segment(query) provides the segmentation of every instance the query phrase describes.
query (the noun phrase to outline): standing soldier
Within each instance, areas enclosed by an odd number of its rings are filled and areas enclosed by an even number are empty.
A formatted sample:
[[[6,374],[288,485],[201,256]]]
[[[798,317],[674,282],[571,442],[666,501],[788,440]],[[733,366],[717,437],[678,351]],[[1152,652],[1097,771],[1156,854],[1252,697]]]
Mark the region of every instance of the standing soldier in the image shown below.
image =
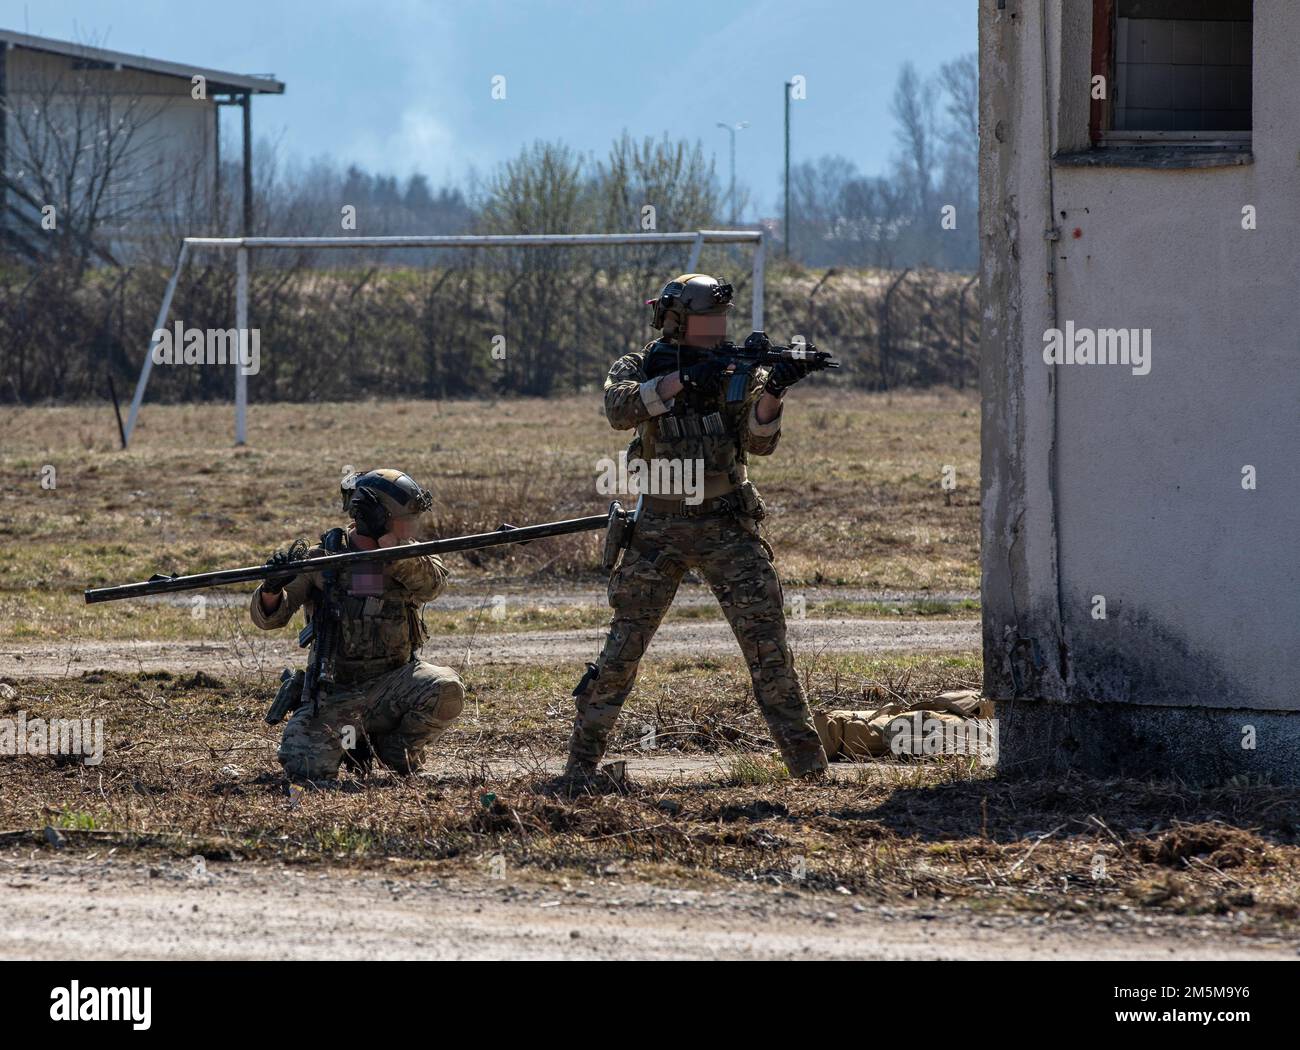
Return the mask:
[[[616,430],[636,429],[627,457],[645,460],[650,477],[687,477],[685,462],[695,460],[695,478],[703,471],[703,491],[688,503],[685,493],[643,493],[632,537],[611,577],[607,594],[614,614],[602,652],[575,690],[577,713],[564,780],[573,786],[589,782],[603,755],[618,712],[632,690],[641,659],[688,569],[696,568],[710,585],[738,640],[749,667],[759,707],[792,777],[824,779],[827,762],[787,645],[781,585],[772,564],[772,549],[758,533],[764,507],[746,473],[747,456],[772,454],[779,440],[783,394],[809,372],[805,362],[793,360],[755,369],[744,400],[724,401],[723,386],[729,363],[703,352],[725,341],[733,287],[704,274],[686,274],[667,284],[655,301],[651,326],[662,331],[662,339],[613,363],[604,386],[605,415]],[[665,463],[656,469],[655,460],[679,461],[675,472]]]
[[[367,772],[374,758],[402,775],[419,770],[428,747],[435,744],[463,709],[463,683],[452,669],[423,662],[415,655],[427,637],[419,610],[442,592],[449,574],[437,556],[422,556],[373,566],[360,563],[340,568],[333,586],[339,621],[332,682],[320,684],[319,703],[301,702],[285,728],[278,757],[291,779],[313,781],[332,780],[345,760],[351,768]],[[310,625],[325,595],[325,573],[306,571],[294,562],[331,553],[370,550],[414,541],[419,514],[431,508],[431,495],[401,471],[384,469],[351,475],[342,483],[343,506],[352,520],[347,529],[332,528],[315,548],[276,552],[267,564],[286,566],[285,575],[264,580],[251,597],[251,619],[261,629],[284,627],[301,606]],[[281,688],[301,687],[301,673]]]

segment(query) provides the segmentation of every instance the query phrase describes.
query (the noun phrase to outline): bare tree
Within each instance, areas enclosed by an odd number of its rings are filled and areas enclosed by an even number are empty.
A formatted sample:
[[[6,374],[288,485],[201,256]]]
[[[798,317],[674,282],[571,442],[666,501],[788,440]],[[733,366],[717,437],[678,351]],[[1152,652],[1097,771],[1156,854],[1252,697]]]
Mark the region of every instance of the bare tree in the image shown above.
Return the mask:
[[[922,80],[912,63],[906,62],[901,69],[892,101],[891,110],[897,122],[896,136],[902,151],[898,165],[898,174],[910,197],[909,203],[913,214],[918,217],[929,213],[932,196],[932,183],[936,157],[935,113],[936,89],[933,82]]]
[[[115,245],[164,213],[177,199],[194,200],[184,185],[195,177],[203,151],[163,151],[161,119],[177,97],[151,93],[148,75],[104,69],[91,61],[76,63],[61,60],[27,67],[12,79],[5,106],[7,141],[5,180],[15,199],[5,220],[10,230],[40,250],[51,246],[70,258],[79,273],[92,259],[113,262]],[[54,229],[41,228],[42,214],[53,215]]]
[[[954,205],[958,219],[957,237],[946,236],[939,259],[946,268],[972,271],[978,266],[978,241],[976,225],[978,210],[978,160],[979,142],[978,109],[978,62],[975,54],[971,53],[944,64],[936,77],[944,98],[947,121],[943,131],[944,148],[942,154],[939,188],[944,202]]]
[[[688,231],[715,226],[720,215],[722,199],[712,162],[707,161],[701,144],[669,139],[666,135],[658,141],[648,137],[638,142],[625,131],[612,145],[605,161],[596,163],[592,178],[592,196],[600,209],[602,229],[609,231]],[[681,249],[677,246],[650,244],[635,250],[618,249],[593,253],[592,258],[599,261],[612,288],[620,289],[620,299],[631,304],[657,293],[667,278],[681,266]],[[623,310],[619,323],[633,344],[645,336],[644,315],[638,310]],[[654,225],[645,225],[651,215]]]

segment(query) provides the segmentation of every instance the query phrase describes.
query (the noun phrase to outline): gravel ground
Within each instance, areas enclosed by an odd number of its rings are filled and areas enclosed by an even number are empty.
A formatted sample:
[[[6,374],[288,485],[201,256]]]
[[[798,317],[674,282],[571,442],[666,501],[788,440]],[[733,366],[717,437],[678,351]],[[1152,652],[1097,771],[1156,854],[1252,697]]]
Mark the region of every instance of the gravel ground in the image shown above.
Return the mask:
[[[276,668],[301,659],[295,636],[287,631],[236,640],[157,642],[73,642],[54,650],[48,645],[0,644],[0,677],[17,677],[78,675],[89,669],[147,672],[166,669],[175,673],[252,671],[262,668]],[[980,623],[976,620],[916,620],[808,619],[789,622],[789,638],[795,648],[813,652],[967,651],[980,647]],[[523,663],[594,660],[606,633],[604,627],[574,630],[497,633],[479,630],[473,639],[469,663]],[[666,624],[657,632],[648,657],[718,655],[739,655],[739,648],[727,624],[719,622]],[[463,667],[469,639],[433,638],[423,651],[424,659],[456,667]]]
[[[9,850],[0,860],[6,922],[0,928],[0,956],[13,959],[903,959],[1293,959],[1300,953],[1300,941],[1253,937],[1228,920],[1125,916],[983,916],[954,906],[884,907],[841,894],[761,887],[695,888],[653,886],[613,872],[602,878],[548,881],[507,872],[500,878],[267,866],[248,863],[140,862],[52,855],[48,850]]]

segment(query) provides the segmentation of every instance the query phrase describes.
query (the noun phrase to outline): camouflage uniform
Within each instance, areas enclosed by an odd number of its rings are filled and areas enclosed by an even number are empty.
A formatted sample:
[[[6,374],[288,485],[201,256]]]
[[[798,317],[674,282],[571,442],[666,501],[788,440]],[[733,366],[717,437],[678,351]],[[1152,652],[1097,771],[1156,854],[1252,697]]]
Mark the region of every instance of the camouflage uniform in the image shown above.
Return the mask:
[[[704,467],[703,503],[690,507],[682,497],[644,496],[631,542],[611,577],[607,594],[614,613],[602,654],[577,693],[578,712],[570,745],[570,773],[590,772],[599,763],[621,707],[632,689],[641,659],[688,569],[695,568],[708,582],[736,636],[750,670],[756,698],[771,733],[792,775],[800,776],[825,768],[827,762],[787,645],[782,589],[772,562],[772,552],[738,494],[747,484],[745,463],[748,455],[771,455],[780,439],[780,417],[761,425],[755,411],[767,377],[765,369],[756,370],[745,401],[728,404],[720,398],[707,411],[694,409],[682,395],[663,402],[644,366],[653,343],[645,351],[627,355],[613,364],[605,384],[605,414],[615,430],[637,428],[627,458],[702,460]]]
[[[427,747],[434,745],[463,709],[464,687],[454,670],[420,661],[414,654],[427,638],[419,609],[442,592],[449,574],[437,556],[422,556],[378,566],[341,566],[337,585],[342,623],[334,686],[322,686],[318,716],[306,702],[296,710],[284,729],[278,759],[292,777],[313,780],[334,778],[350,744],[364,755],[368,741],[370,753],[399,773],[415,772],[422,765]],[[251,618],[260,629],[284,627],[302,606],[309,621],[324,585],[321,572],[299,574],[282,590],[280,606],[268,614],[261,605],[262,585],[252,594]],[[308,558],[326,554],[324,546],[310,549]],[[354,550],[350,530],[345,550]]]

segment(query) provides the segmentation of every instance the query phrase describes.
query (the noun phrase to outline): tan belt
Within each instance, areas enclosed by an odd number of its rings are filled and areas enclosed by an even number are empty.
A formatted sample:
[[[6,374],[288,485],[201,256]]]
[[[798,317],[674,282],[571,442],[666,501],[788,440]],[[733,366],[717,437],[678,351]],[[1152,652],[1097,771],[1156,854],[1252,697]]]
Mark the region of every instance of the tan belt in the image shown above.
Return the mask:
[[[736,509],[739,505],[739,498],[733,489],[720,496],[703,499],[699,504],[687,504],[683,498],[668,498],[646,495],[642,497],[641,504],[642,509],[657,514],[688,517],[712,514]]]
[[[713,499],[730,493],[747,479],[746,467],[740,466],[737,479],[734,484],[728,473],[705,474],[701,496],[705,500]],[[688,497],[684,494],[656,494],[654,498],[662,502],[683,502]],[[647,499],[652,498],[647,494]]]

